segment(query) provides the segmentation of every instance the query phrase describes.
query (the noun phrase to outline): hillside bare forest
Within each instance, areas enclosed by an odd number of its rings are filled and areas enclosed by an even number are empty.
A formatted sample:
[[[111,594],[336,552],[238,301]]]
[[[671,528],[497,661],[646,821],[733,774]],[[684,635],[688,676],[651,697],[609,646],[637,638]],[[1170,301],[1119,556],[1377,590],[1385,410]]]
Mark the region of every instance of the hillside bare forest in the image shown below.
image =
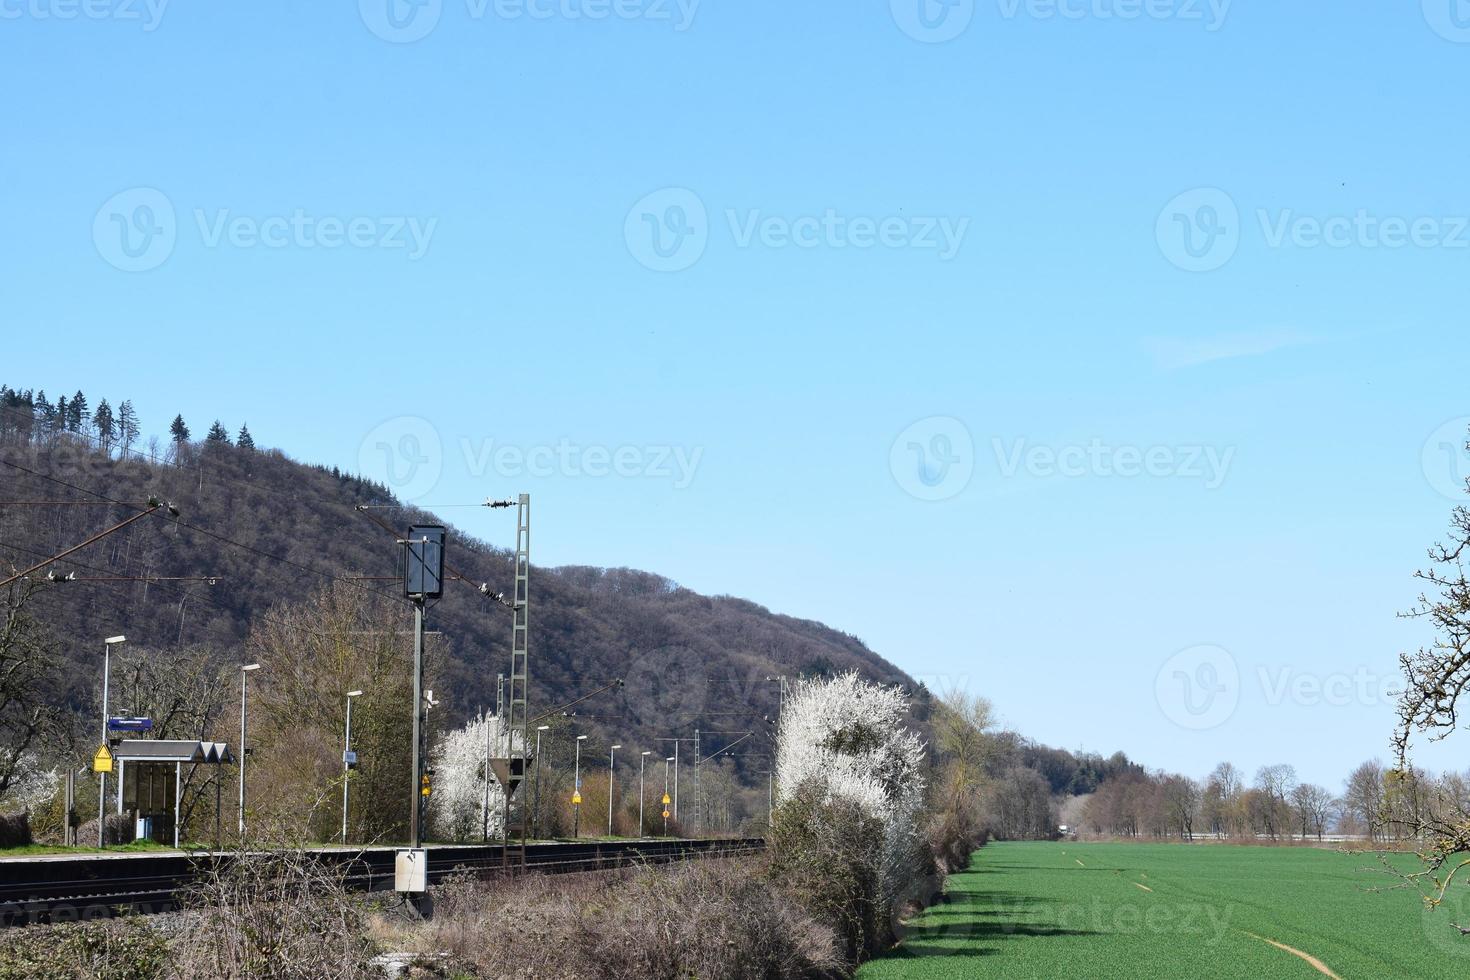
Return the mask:
[[[100,434],[96,423],[46,425],[29,398],[10,394],[0,416],[0,556],[16,570],[37,563],[137,514],[152,497],[177,509],[147,517],[37,572],[57,578],[31,598],[28,611],[47,627],[56,650],[46,700],[96,717],[102,637],[126,633],[130,648],[168,653],[186,650],[227,667],[243,662],[250,633],[329,587],[379,603],[397,600],[398,548],[388,526],[404,532],[411,523],[445,523],[435,516],[400,506],[385,488],[342,472],[296,462],[282,453],[217,437],[133,445]],[[697,594],[655,574],[627,569],[534,566],[532,582],[532,708],[539,712],[563,705],[618,679],[625,684],[574,708],[580,731],[633,743],[698,730],[768,732],[777,712],[779,686],[766,678],[858,671],[871,680],[913,688],[913,681],[855,638],[813,622],[782,616],[746,600]],[[508,549],[451,530],[447,561],[457,575],[428,614],[428,628],[438,632],[431,672],[441,706],[434,724],[452,727],[496,704],[497,676],[509,663],[510,610],[479,590],[508,591],[512,575]],[[768,740],[759,753],[737,753],[731,763],[744,783],[764,783],[755,771],[769,768]],[[411,608],[400,600],[403,631],[411,626]],[[519,488],[489,490],[504,497]]]

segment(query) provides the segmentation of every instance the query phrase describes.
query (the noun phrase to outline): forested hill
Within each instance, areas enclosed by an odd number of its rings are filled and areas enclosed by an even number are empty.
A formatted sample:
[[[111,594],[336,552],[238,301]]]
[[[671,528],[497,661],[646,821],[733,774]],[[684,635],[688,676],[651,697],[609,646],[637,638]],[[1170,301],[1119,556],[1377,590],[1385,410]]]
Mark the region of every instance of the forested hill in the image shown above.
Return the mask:
[[[49,567],[77,578],[48,587],[33,606],[56,635],[64,667],[57,679],[57,697],[75,705],[90,703],[103,636],[126,633],[131,649],[196,648],[228,665],[240,662],[252,624],[278,604],[298,602],[331,585],[389,593],[397,592],[395,538],[357,508],[400,530],[415,522],[447,523],[398,505],[383,487],[340,472],[295,462],[280,452],[233,444],[217,424],[210,440],[157,442],[145,449],[99,438],[95,424],[50,423],[9,391],[0,420],[0,567],[25,568],[129,517],[152,496],[177,506],[179,517],[148,516]],[[855,638],[817,623],[778,615],[750,601],[697,594],[655,574],[625,569],[535,567],[533,551],[531,636],[533,712],[560,705],[620,677],[626,685],[579,706],[579,719],[595,733],[646,745],[654,737],[705,731],[766,731],[777,711],[778,685],[766,679],[856,669],[871,679],[913,687],[912,680]],[[496,677],[508,667],[511,613],[475,586],[512,591],[509,550],[451,532],[448,562],[468,580],[448,582],[444,597],[429,613],[429,628],[441,631],[448,658],[438,669],[436,695],[447,706],[443,721],[456,721],[496,703]],[[507,516],[505,545],[514,541],[514,516]],[[765,767],[754,755],[746,765],[753,771]],[[412,621],[405,603],[404,628]]]

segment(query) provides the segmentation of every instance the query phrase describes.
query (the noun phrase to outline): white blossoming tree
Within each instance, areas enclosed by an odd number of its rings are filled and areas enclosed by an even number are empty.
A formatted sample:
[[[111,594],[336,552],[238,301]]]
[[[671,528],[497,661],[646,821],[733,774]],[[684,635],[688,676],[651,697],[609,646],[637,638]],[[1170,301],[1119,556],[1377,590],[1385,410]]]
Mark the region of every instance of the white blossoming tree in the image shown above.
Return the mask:
[[[834,678],[799,681],[789,690],[780,721],[776,768],[780,796],[783,801],[804,792],[843,800],[855,805],[883,829],[878,873],[880,909],[890,918],[919,870],[916,856],[924,849],[920,826],[924,796],[924,746],[916,734],[906,727],[907,697],[900,688],[875,685],[852,672]]]
[[[428,811],[433,836],[441,840],[481,840],[487,827],[491,839],[498,837],[504,826],[504,792],[492,773],[487,773],[485,763],[487,755],[498,758],[509,757],[510,736],[503,717],[487,713],[470,720],[464,727],[440,734],[431,753],[431,764],[435,771],[434,792]],[[487,775],[489,785],[488,812],[486,791]]]

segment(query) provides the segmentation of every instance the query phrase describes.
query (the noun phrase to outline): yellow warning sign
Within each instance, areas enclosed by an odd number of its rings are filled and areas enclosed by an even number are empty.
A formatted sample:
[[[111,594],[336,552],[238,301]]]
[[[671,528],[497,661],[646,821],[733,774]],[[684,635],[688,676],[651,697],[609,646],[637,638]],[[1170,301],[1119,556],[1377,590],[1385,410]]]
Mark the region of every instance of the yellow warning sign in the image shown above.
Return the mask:
[[[670,813],[668,809],[665,809],[662,814],[663,818],[667,820],[670,816]]]
[[[664,793],[661,803],[666,807],[672,802],[668,793]]]
[[[581,795],[579,791],[574,791],[571,801],[573,805],[581,805],[582,801]]]
[[[94,773],[111,773],[113,770],[113,758],[106,744],[102,744],[94,755],[92,764]]]

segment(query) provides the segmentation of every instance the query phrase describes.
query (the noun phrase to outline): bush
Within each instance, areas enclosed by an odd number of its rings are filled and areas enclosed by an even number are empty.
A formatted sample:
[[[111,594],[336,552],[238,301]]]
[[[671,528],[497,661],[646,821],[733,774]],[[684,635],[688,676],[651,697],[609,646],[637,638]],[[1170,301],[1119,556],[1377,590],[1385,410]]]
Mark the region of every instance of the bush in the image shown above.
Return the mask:
[[[174,967],[180,977],[216,980],[316,980],[370,977],[369,962],[375,951],[366,931],[367,919],[361,899],[346,892],[339,868],[324,865],[306,853],[278,852],[240,857],[228,863],[225,869],[207,874],[185,894],[183,905],[190,912],[188,927],[179,931],[170,946]]]
[[[0,848],[10,848],[27,846],[33,843],[29,813],[25,812],[8,814],[0,814]]]
[[[105,844],[110,845],[119,845],[131,843],[135,838],[136,823],[129,815],[106,814],[105,827]],[[77,830],[77,842],[79,846],[95,847],[98,837],[98,822],[96,817],[80,825]]]
[[[833,935],[779,894],[772,894],[758,862],[701,862],[594,875],[538,876],[489,884],[464,878],[447,882],[435,891],[435,917],[418,937],[421,952],[449,954],[439,968],[442,975],[487,978],[539,978],[558,976],[683,980],[690,977],[729,978],[793,978],[830,976],[839,966]],[[518,938],[513,945],[501,940],[508,931]]]
[[[858,804],[841,796],[829,796],[816,784],[806,784],[778,804],[768,844],[771,852],[770,873],[773,884],[786,889],[796,902],[837,934],[847,964],[855,965],[886,946],[894,933],[888,910],[882,907],[883,824]]]
[[[33,980],[38,976],[53,980],[158,980],[164,976],[168,960],[166,943],[161,933],[137,917],[84,923],[53,926],[33,926],[0,934],[0,980]]]

